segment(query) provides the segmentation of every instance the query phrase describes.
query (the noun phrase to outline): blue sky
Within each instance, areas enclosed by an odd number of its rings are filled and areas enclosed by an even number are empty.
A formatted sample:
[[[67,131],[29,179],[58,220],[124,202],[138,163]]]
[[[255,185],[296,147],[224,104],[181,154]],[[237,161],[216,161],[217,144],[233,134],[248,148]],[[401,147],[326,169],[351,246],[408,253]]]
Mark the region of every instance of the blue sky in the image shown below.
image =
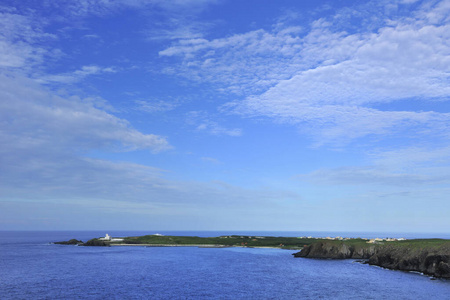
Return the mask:
[[[95,229],[124,230],[241,230],[444,232],[450,227],[450,98],[450,1],[334,1],[116,0],[12,1],[2,0],[0,6],[0,230]]]

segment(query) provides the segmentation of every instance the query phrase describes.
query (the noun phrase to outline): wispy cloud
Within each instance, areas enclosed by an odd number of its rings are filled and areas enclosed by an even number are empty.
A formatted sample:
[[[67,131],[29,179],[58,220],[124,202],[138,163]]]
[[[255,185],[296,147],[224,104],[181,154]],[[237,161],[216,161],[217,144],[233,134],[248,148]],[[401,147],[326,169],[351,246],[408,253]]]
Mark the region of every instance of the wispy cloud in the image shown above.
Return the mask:
[[[177,70],[167,69],[167,73],[181,74],[195,80],[206,81],[220,83],[219,88],[225,91],[240,94],[246,94],[262,90],[273,85],[280,80],[289,78],[295,71],[298,64],[294,59],[296,51],[300,48],[298,35],[300,28],[291,28],[287,30],[271,33],[261,30],[257,30],[242,34],[234,35],[230,37],[211,40],[199,39],[182,40],[178,44],[159,52],[160,56],[178,56],[182,58],[181,72]]]
[[[61,83],[65,84],[78,82],[89,76],[96,75],[102,75],[110,73],[115,73],[117,72],[116,68],[112,67],[102,67],[94,65],[90,65],[88,66],[84,66],[80,69],[69,73],[57,74],[49,75],[45,75],[39,78],[37,82],[48,83]]]
[[[408,188],[409,191],[431,186],[448,185],[450,182],[450,146],[436,147],[423,147],[413,146],[391,150],[375,150],[368,153],[370,164],[363,166],[348,166],[336,168],[319,169],[308,174],[303,174],[299,178],[316,183],[323,184],[355,186],[376,186]]]
[[[446,169],[447,173],[443,176],[445,174],[428,174],[396,172],[391,169],[386,169],[370,166],[372,167],[345,167],[334,169],[326,169],[314,171],[313,173],[299,177],[315,183],[330,185],[363,186],[361,185],[384,186],[416,187],[438,184],[446,184],[450,183],[450,169]]]
[[[60,1],[45,2],[45,6],[61,9],[62,12],[69,16],[90,16],[88,15],[105,16],[114,13],[122,9],[136,9],[153,11],[151,10],[163,10],[173,12],[189,10],[191,12],[199,12],[209,5],[219,2],[218,0],[177,0],[173,1],[157,0],[103,0],[99,1],[95,0],[64,0]]]
[[[201,22],[197,21],[187,18],[184,15],[180,16],[177,15],[169,17],[161,23],[151,24],[151,28],[144,31],[144,34],[148,40],[178,40],[193,39],[202,38],[206,32],[208,32],[213,26],[213,24],[206,22]]]
[[[241,128],[227,128],[222,126],[215,120],[204,111],[192,111],[187,114],[186,122],[190,125],[194,126],[197,131],[206,132],[213,135],[225,135],[237,137],[243,134]]]
[[[169,111],[174,109],[179,105],[175,102],[173,102],[158,100],[135,100],[136,105],[138,110],[151,113],[155,113]]]
[[[23,14],[19,13],[14,10],[8,9],[4,7],[0,7],[0,68],[5,69],[14,69],[29,70],[37,65],[41,64],[45,57],[49,55],[57,55],[58,49],[50,50],[42,46],[39,42],[56,39],[54,35],[44,32],[42,28],[45,22],[36,20],[31,13]]]
[[[156,152],[167,150],[171,147],[165,138],[151,134],[144,134],[132,128],[127,121],[116,117],[94,106],[91,100],[85,101],[75,96],[67,99],[54,94],[41,87],[31,80],[26,78],[1,76],[0,85],[0,98],[2,126],[3,130],[2,139],[2,144],[29,150],[30,154],[34,151],[45,151],[45,149],[61,149],[61,151],[82,151],[107,147],[112,147],[120,151],[125,151],[135,149],[146,149]],[[15,152],[12,148],[7,152]]]

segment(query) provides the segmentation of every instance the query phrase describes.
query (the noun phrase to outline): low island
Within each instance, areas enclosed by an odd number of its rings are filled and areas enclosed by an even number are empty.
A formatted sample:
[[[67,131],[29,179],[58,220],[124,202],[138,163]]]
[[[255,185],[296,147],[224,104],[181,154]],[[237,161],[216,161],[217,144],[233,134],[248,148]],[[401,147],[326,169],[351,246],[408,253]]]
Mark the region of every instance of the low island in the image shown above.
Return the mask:
[[[60,244],[86,246],[137,246],[160,247],[254,247],[275,248],[299,250],[308,245],[321,239],[306,239],[294,237],[253,236],[241,235],[228,235],[216,237],[181,236],[173,236],[157,234],[141,236],[113,238],[107,234],[105,237],[97,238],[84,242],[74,239],[62,242],[55,242],[55,244]]]
[[[86,242],[74,239],[62,242],[55,242],[55,244],[86,246],[136,246],[159,247],[200,247],[211,248],[234,247],[275,248],[297,250],[302,251],[294,253],[294,257],[320,259],[357,259],[370,265],[374,265],[389,269],[418,272],[438,278],[450,278],[450,240],[440,239],[378,239],[346,238],[338,237],[334,238],[257,236],[231,235],[215,237],[180,236],[167,236],[159,234],[141,236],[114,238],[107,234],[105,237],[92,239]]]

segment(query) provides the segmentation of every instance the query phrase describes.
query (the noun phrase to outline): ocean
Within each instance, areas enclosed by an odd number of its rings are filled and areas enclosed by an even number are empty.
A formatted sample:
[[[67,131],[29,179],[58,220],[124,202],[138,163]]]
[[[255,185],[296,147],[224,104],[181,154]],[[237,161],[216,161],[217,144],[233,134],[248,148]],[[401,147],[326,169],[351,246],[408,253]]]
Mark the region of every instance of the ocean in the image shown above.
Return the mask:
[[[157,233],[176,235],[215,236],[229,234],[288,236],[314,235],[318,236],[347,235],[336,233],[266,232],[164,232],[150,231],[106,232],[102,231],[60,232],[12,232],[0,231],[0,299],[210,299],[450,299],[450,280],[433,280],[421,274],[388,270],[355,262],[351,260],[319,260],[292,257],[293,250],[245,248],[146,247],[83,247],[51,244],[54,242],[74,238],[86,241],[91,238],[103,236],[107,233],[113,236],[132,236]],[[415,236],[405,234],[401,237],[435,237],[427,234]],[[361,237],[376,237],[371,234],[360,234]]]

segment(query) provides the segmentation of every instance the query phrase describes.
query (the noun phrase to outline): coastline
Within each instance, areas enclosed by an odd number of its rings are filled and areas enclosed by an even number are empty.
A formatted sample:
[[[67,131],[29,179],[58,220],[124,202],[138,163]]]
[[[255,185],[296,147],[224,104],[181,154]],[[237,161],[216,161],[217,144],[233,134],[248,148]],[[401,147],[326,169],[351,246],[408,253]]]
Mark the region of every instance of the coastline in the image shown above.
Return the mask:
[[[113,244],[113,243],[108,246],[133,246],[152,247],[189,247],[208,248],[227,248],[232,247],[234,246],[219,245],[199,244]]]
[[[300,252],[294,253],[294,257],[321,259],[363,259],[368,264],[392,270],[412,271],[439,278],[443,278],[450,279],[450,240],[432,239],[418,239],[398,242],[391,242],[380,244],[369,244],[345,242],[327,241],[320,241],[304,247]]]
[[[187,247],[208,248],[248,248],[269,249],[294,250],[301,250],[301,248],[288,248],[282,247],[260,246],[250,246],[228,245],[222,245],[200,244],[114,244],[112,243],[108,246],[132,246],[153,247]]]
[[[450,240],[438,239],[417,239],[407,240],[403,238],[368,239],[358,238],[346,238],[338,237],[334,238],[296,237],[250,236],[230,235],[214,237],[182,236],[167,236],[160,234],[115,238],[106,234],[106,237],[90,239],[85,243],[79,240],[74,239],[64,242],[54,242],[57,244],[87,246],[101,246],[106,247],[117,246],[166,247],[228,248],[236,247],[244,248],[281,249],[302,251],[293,253],[294,257],[328,259],[363,259],[370,265],[374,265],[394,270],[414,271],[441,278],[450,278]]]
[[[42,298],[42,275],[52,278],[65,278],[64,284],[71,289],[65,294],[55,294],[66,298],[83,297],[98,290],[98,298],[118,298],[113,288],[108,295],[102,287],[106,283],[110,286],[127,286],[120,298],[131,298],[130,289],[137,291],[135,298],[158,298],[149,293],[146,285],[143,291],[137,288],[143,280],[176,290],[173,294],[162,294],[161,298],[178,298],[186,285],[190,288],[195,284],[199,295],[204,290],[205,284],[209,283],[213,286],[230,278],[237,284],[218,294],[228,297],[243,298],[242,287],[249,286],[247,299],[253,299],[258,295],[262,300],[270,295],[275,299],[303,298],[314,299],[318,298],[317,290],[323,295],[322,289],[329,289],[326,298],[332,299],[336,297],[336,289],[339,289],[339,295],[357,294],[361,299],[368,298],[370,290],[377,291],[377,297],[387,299],[404,295],[412,295],[417,297],[403,297],[408,299],[421,298],[426,292],[418,293],[418,289],[430,290],[427,295],[431,299],[442,299],[435,295],[448,295],[450,291],[450,282],[442,280],[431,281],[428,276],[410,275],[405,272],[394,272],[374,266],[353,263],[354,259],[338,261],[294,258],[291,254],[299,251],[284,251],[277,249],[261,249],[227,248],[223,249],[182,247],[162,248],[128,247],[90,248],[48,244],[50,242],[76,237],[86,242],[89,238],[104,236],[103,232],[76,234],[70,232],[63,235],[46,233],[37,237],[32,233],[21,237],[21,242],[17,243],[17,236],[12,232],[6,242],[11,244],[2,253],[6,258],[4,272],[9,271],[11,282],[15,283],[18,290],[27,291],[16,298]],[[87,281],[93,284],[87,291],[80,290],[79,286]],[[23,277],[13,277],[18,268],[23,272]],[[33,294],[27,290],[34,286],[39,293]],[[32,275],[36,276],[36,285],[29,281]],[[305,284],[309,284],[311,294],[306,292]],[[415,289],[413,293],[404,293],[401,289],[408,291]],[[30,270],[29,264],[37,267]],[[2,290],[0,294],[4,295],[7,290]],[[117,237],[126,235],[113,235]]]

